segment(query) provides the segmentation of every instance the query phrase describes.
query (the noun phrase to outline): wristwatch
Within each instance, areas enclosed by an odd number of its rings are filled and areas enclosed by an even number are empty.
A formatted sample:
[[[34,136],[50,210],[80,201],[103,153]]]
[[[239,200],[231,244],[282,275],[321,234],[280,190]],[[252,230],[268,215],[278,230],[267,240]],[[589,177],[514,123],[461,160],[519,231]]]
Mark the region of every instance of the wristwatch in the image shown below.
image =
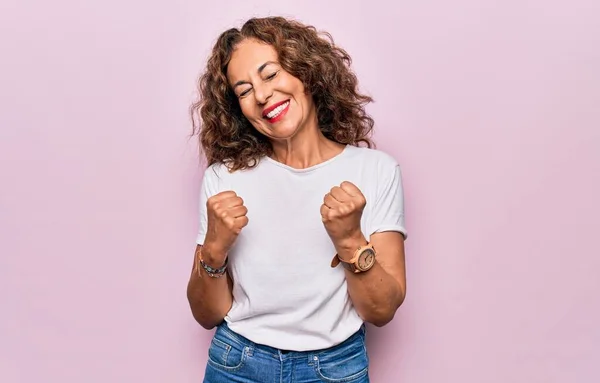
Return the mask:
[[[367,271],[372,268],[375,263],[376,252],[371,243],[367,243],[367,245],[362,246],[357,249],[354,254],[353,258],[348,261],[345,261],[339,258],[338,254],[335,255],[331,263],[332,268],[336,267],[337,265],[341,263],[343,267],[354,273],[359,273]]]

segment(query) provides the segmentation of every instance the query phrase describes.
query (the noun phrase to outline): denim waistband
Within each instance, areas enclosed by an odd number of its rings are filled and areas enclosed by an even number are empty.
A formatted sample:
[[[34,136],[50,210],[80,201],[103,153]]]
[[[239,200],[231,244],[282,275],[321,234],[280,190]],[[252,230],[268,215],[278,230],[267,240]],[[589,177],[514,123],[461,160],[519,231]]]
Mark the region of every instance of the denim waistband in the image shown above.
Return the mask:
[[[330,348],[307,351],[296,351],[279,349],[266,345],[258,344],[231,330],[224,320],[217,328],[215,335],[216,337],[221,336],[225,337],[229,340],[236,343],[242,348],[248,348],[250,353],[257,352],[267,354],[279,359],[282,357],[289,358],[307,358],[325,352],[330,352],[347,346],[356,342],[363,342],[364,340],[366,329],[364,323],[360,328],[360,329],[343,342]]]

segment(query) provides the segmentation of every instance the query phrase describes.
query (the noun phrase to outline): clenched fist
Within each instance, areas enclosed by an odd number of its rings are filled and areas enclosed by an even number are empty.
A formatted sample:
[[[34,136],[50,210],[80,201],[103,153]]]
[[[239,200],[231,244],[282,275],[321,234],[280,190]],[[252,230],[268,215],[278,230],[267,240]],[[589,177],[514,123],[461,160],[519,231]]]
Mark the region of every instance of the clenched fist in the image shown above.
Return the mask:
[[[366,204],[366,199],[360,190],[352,183],[345,181],[339,186],[334,187],[325,195],[323,203],[320,210],[323,223],[335,246],[343,246],[343,243],[361,235],[361,229],[360,222],[363,210]]]
[[[205,250],[203,254],[205,258],[204,261],[210,265],[217,265],[217,268],[224,263],[228,252],[235,242],[242,229],[248,224],[247,209],[244,205],[242,200],[234,191],[224,191],[209,198],[207,202],[207,233],[203,247]]]

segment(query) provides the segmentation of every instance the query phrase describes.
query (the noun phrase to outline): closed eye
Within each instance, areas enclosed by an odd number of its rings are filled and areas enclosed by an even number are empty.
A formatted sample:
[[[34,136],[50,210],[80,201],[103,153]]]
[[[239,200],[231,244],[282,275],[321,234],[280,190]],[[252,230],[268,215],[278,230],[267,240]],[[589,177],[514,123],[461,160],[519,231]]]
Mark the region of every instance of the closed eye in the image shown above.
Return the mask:
[[[272,79],[278,74],[278,70],[277,72],[275,72],[267,76],[266,79],[267,81]]]
[[[250,93],[250,92],[252,89],[253,88],[249,88],[244,91],[240,93],[238,97],[243,97]]]

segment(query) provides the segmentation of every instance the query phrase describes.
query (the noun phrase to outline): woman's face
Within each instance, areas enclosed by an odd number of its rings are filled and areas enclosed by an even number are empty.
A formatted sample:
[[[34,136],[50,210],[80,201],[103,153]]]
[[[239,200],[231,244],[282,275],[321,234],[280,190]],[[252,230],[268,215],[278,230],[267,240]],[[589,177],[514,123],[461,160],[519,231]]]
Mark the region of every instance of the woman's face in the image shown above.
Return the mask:
[[[237,45],[233,53],[227,69],[227,76],[229,83],[238,99],[243,114],[258,131],[272,140],[283,140],[291,138],[313,121],[316,127],[316,112],[312,98],[305,89],[301,81],[287,72],[279,65],[277,53],[273,47],[253,39],[246,39]]]

